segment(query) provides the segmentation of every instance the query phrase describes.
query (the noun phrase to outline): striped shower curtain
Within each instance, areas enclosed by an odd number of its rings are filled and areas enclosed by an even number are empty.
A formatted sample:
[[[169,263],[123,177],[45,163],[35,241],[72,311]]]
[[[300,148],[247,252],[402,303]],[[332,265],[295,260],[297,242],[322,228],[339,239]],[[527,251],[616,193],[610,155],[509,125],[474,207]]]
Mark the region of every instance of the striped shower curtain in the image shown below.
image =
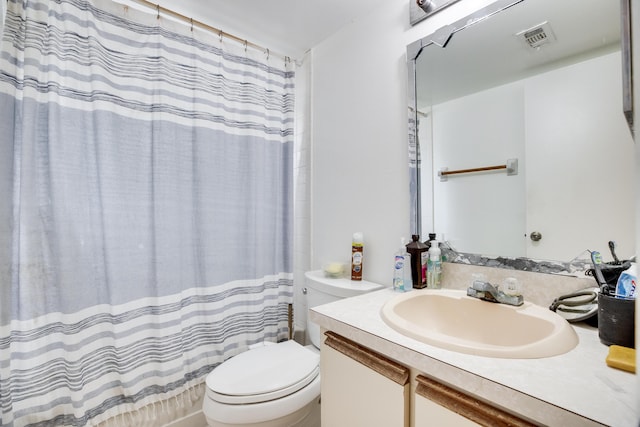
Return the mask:
[[[115,418],[118,425],[142,426],[187,408],[203,390],[204,376],[218,364],[256,342],[281,340],[287,337],[287,309],[292,300],[292,203],[293,75],[285,61],[221,40],[217,36],[104,0],[9,0],[0,57],[0,425],[9,426],[107,425]]]

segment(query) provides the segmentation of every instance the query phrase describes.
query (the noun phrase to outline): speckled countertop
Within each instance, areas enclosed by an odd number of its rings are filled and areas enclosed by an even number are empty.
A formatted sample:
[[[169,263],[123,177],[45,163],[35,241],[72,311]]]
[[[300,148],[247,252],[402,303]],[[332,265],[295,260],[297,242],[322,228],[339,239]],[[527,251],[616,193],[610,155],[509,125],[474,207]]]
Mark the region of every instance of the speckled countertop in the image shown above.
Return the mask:
[[[540,359],[501,359],[462,354],[425,344],[402,335],[385,324],[380,315],[381,308],[390,299],[397,295],[389,287],[379,291],[338,301],[310,309],[310,319],[326,330],[331,330],[418,371],[428,375],[454,387],[544,425],[568,427],[572,426],[605,425],[625,427],[638,425],[636,410],[636,375],[608,367],[605,362],[609,349],[599,341],[597,329],[581,324],[574,325],[580,341],[577,347],[563,355]]]

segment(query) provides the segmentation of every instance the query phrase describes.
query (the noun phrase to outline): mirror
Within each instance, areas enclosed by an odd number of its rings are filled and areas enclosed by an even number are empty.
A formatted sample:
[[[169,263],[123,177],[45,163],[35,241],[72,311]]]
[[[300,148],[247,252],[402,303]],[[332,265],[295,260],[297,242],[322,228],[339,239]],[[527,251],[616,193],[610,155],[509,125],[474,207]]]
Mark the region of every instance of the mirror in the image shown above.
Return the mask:
[[[585,0],[510,0],[497,2],[408,46],[410,131],[409,142],[412,161],[412,232],[424,236],[435,231],[457,252],[487,256],[539,260],[569,261],[584,255],[586,250],[600,250],[605,261],[611,260],[607,243],[612,239],[622,260],[635,254],[634,142],[623,112],[623,71],[620,35],[621,10],[619,1]],[[466,173],[443,175],[449,172],[472,169]],[[473,171],[488,166],[496,169]]]

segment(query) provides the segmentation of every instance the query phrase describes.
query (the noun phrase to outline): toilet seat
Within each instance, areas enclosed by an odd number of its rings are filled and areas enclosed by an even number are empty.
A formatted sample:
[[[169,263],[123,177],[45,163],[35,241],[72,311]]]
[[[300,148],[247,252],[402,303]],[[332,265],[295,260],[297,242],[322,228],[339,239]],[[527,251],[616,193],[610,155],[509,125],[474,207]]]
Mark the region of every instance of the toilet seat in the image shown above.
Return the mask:
[[[307,386],[319,376],[319,355],[293,341],[287,341],[274,345],[267,345],[244,352],[226,361],[213,370],[206,378],[207,394],[211,399],[220,403],[235,405],[253,404],[275,400],[292,394]]]

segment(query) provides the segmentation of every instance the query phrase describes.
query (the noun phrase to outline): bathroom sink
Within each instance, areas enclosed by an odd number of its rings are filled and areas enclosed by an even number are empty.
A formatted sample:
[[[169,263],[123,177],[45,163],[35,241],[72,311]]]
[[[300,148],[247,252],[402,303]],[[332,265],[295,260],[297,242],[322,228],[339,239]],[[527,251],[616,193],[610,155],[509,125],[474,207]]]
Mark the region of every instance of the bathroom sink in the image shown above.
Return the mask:
[[[467,296],[465,291],[457,290],[432,290],[424,289],[401,294],[388,301],[382,308],[381,315],[386,324],[401,334],[434,346],[463,353],[483,356],[503,358],[540,358],[558,355],[568,352],[578,344],[578,338],[574,330],[566,320],[548,309],[525,301],[522,306],[514,306],[489,302]]]

